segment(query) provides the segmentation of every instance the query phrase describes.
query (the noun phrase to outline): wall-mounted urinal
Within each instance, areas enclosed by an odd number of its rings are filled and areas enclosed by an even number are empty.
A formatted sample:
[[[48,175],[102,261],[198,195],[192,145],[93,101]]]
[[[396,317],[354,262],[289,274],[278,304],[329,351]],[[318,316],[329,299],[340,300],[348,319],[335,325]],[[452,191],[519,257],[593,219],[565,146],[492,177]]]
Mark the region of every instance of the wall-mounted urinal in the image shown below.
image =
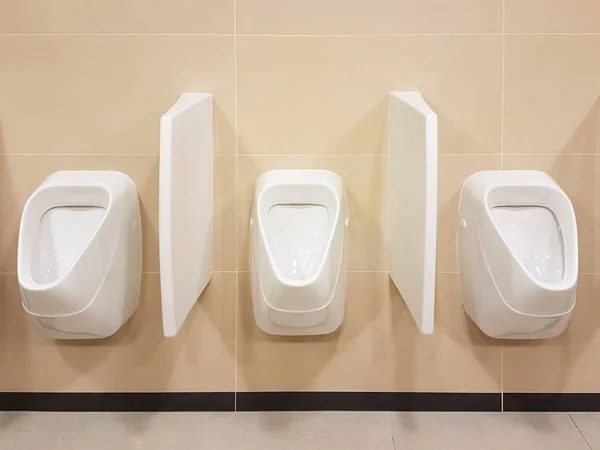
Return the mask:
[[[136,187],[133,181],[124,173],[108,171],[64,171],[53,174],[34,192],[25,205],[21,221],[18,244],[18,267],[17,272],[22,298],[22,305],[34,327],[45,337],[55,339],[80,339],[103,338],[112,335],[134,314],[138,304],[141,276],[141,233],[140,212]]]
[[[252,298],[256,323],[264,332],[275,335],[315,335],[331,333],[339,327],[343,321],[346,299],[348,220],[348,210],[343,181],[335,173],[324,170],[274,170],[262,174],[256,182],[250,225],[251,250],[250,257]]]
[[[175,336],[200,295],[210,281],[213,271],[213,140],[212,95],[200,93],[184,93],[173,106],[161,119],[160,130],[159,205],[159,237],[161,294],[164,336],[169,337]]]
[[[436,255],[437,227],[437,195],[438,123],[437,116],[427,104],[419,92],[392,92],[390,96],[389,112],[388,161],[388,190],[390,277],[407,305],[420,331],[425,334],[433,333],[434,327]]]
[[[551,177],[540,171],[515,170],[511,171],[483,171],[471,175],[463,185],[459,204],[458,245],[460,288],[465,311],[484,333],[494,338],[515,339],[538,339],[555,337],[566,329],[576,301],[576,290],[578,275],[578,248],[576,218],[571,202],[565,193]]]

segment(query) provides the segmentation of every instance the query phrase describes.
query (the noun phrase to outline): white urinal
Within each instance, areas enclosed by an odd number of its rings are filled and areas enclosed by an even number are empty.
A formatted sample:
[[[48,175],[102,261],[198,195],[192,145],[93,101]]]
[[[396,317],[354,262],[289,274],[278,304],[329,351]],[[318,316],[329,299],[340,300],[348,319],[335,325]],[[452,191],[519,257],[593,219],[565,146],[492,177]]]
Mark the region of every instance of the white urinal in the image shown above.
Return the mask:
[[[568,325],[571,313],[575,305],[578,274],[578,245],[575,213],[568,197],[553,179],[545,173],[537,171],[485,171],[474,174],[465,181],[461,193],[459,208],[458,245],[460,288],[465,311],[484,333],[492,337],[508,339],[535,339],[550,338],[561,334]]]
[[[266,333],[277,335],[314,335],[332,333],[341,325],[344,315],[346,296],[346,279],[348,224],[348,210],[343,182],[335,173],[323,170],[275,170],[264,173],[256,182],[250,227],[251,245],[252,296],[256,323]]]
[[[108,337],[116,332],[134,313],[138,304],[141,276],[141,235],[140,212],[135,184],[127,175],[112,171],[62,171],[52,175],[34,192],[25,205],[21,221],[18,245],[18,275],[23,307],[35,328],[45,337],[55,339],[83,339]]]

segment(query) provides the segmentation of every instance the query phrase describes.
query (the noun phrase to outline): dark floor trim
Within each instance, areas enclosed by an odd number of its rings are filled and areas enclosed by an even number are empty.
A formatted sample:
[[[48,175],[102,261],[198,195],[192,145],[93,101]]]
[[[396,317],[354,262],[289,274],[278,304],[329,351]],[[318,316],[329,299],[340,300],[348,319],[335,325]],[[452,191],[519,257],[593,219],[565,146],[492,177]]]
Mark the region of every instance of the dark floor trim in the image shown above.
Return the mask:
[[[424,393],[384,392],[325,392],[305,391],[301,392],[241,392],[237,394],[237,410],[242,411],[471,411],[480,412],[501,410],[501,393]],[[233,392],[201,393],[183,392],[141,393],[0,393],[0,411],[234,411],[236,397]],[[505,393],[503,397],[504,412],[528,411],[561,412],[594,411],[600,412],[600,393]]]
[[[114,411],[234,411],[235,397],[234,392],[202,393],[173,392],[155,393],[14,393],[0,393],[0,411],[75,411],[79,412]]]
[[[505,393],[503,403],[504,407],[504,411],[511,412],[600,412],[600,393]]]
[[[392,392],[237,392],[237,411],[501,411],[501,394],[497,393],[414,393]]]

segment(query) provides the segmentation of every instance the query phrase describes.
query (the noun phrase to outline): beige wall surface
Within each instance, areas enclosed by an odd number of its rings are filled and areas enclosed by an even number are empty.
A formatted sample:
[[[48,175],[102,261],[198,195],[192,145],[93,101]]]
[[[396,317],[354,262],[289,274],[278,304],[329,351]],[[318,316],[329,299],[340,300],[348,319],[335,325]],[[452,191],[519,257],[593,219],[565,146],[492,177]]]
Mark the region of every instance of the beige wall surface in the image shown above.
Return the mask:
[[[479,392],[600,392],[600,205],[600,2],[589,0],[181,0],[110,0],[92,3],[73,0],[0,0],[0,368],[0,391],[216,391],[321,390]],[[21,211],[28,196],[51,172],[68,169],[120,170],[131,176],[138,186],[143,225],[143,276],[139,311],[114,337],[98,341],[45,341],[30,331],[21,307],[16,276],[16,245]],[[461,184],[472,172],[490,169],[541,169],[552,175],[571,197],[577,213],[581,271],[577,305],[570,328],[562,337],[542,342],[509,342],[486,338],[464,314],[460,303],[456,258],[456,214]],[[273,168],[324,168],[337,172],[346,184],[351,219],[349,292],[346,319],[341,329],[328,336],[295,339],[267,336],[254,323],[249,287],[247,227],[253,184],[259,174]],[[158,136],[160,116],[185,92],[212,92],[215,112],[215,275],[176,338],[162,337],[158,245]],[[439,117],[439,186],[436,321],[434,335],[421,335],[387,274],[387,157],[384,144],[388,94],[394,90],[419,90]]]

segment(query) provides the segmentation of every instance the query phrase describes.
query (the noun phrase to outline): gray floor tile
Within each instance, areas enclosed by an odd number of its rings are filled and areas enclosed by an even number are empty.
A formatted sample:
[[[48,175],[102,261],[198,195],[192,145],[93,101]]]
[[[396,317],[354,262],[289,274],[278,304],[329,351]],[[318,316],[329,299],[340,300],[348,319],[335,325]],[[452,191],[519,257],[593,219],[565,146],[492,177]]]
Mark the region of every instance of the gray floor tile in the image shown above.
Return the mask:
[[[208,421],[208,428],[202,449],[287,450],[335,450],[339,449],[350,450],[393,450],[389,417],[386,413],[238,413],[234,415],[229,413],[217,414],[210,413]]]
[[[130,449],[158,450],[171,449],[199,449],[207,417],[207,413],[0,413],[0,450],[66,450],[75,449],[79,450]]]
[[[502,450],[565,450],[588,450],[588,446],[571,420],[568,414],[524,414],[502,413],[485,414],[477,413],[400,413],[391,415],[392,427],[396,450],[409,449],[413,450],[430,449],[458,450],[471,449]]]
[[[572,413],[571,416],[575,422],[578,428],[585,438],[593,450],[600,450],[600,413]]]

